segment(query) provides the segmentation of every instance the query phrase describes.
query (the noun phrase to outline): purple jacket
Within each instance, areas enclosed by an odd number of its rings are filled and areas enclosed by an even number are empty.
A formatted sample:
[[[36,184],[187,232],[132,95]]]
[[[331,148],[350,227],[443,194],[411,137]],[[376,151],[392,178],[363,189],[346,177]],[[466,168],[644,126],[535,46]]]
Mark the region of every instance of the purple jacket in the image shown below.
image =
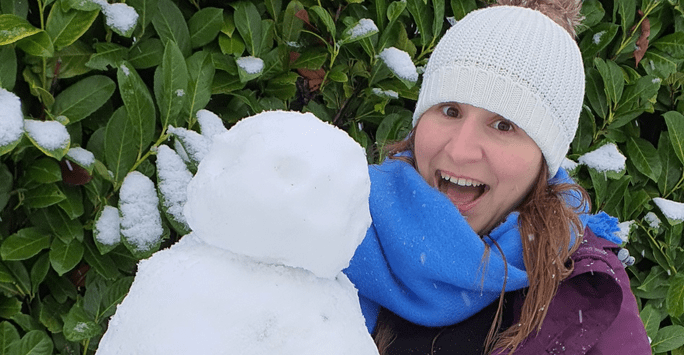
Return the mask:
[[[580,248],[571,256],[575,263],[574,270],[570,276],[559,285],[558,291],[551,303],[540,332],[527,338],[513,354],[519,355],[560,354],[570,354],[605,355],[609,354],[630,355],[640,355],[651,354],[649,342],[643,323],[640,318],[636,300],[630,289],[629,277],[614,251],[618,246],[604,239],[599,238],[587,228]],[[519,310],[522,305],[522,299],[517,299],[514,308]]]

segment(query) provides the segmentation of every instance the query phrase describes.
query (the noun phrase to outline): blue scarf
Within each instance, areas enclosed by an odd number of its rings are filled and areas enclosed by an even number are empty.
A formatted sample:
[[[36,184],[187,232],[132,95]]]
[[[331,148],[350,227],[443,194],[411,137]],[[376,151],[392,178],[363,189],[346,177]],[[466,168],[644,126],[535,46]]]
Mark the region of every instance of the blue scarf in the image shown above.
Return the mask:
[[[412,166],[402,161],[389,159],[382,164],[368,167],[371,180],[370,207],[373,222],[345,272],[358,289],[362,309],[368,329],[372,332],[381,306],[414,323],[427,326],[444,326],[458,323],[478,312],[498,298],[503,287],[505,262],[496,248],[491,248],[487,259],[483,260],[485,245],[482,238],[472,230],[453,203],[442,193],[428,185]],[[518,212],[513,212],[488,235],[500,245],[506,257],[508,273],[506,291],[516,290],[529,286],[522,256],[522,246],[518,229]],[[596,215],[582,214],[581,219],[585,227],[589,226],[595,234],[618,244],[621,240],[612,233],[618,230],[617,219],[601,213]],[[570,176],[561,168],[551,182],[564,181],[571,182]]]

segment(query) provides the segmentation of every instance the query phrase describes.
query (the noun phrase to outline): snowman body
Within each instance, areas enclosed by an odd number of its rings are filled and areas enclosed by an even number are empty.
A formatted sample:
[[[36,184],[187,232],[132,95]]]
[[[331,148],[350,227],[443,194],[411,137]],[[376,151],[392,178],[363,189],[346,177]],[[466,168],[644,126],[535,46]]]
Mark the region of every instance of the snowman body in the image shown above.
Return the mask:
[[[118,307],[98,348],[97,355],[246,354],[318,355],[323,354],[377,354],[377,350],[365,326],[356,289],[341,271],[347,265],[370,223],[368,208],[369,181],[365,156],[361,148],[342,131],[320,121],[311,115],[288,112],[272,112],[254,116],[238,123],[229,131],[215,137],[212,149],[199,166],[198,172],[189,185],[185,214],[192,231],[169,249],[157,252],[149,259],[141,261],[135,279],[127,296]]]

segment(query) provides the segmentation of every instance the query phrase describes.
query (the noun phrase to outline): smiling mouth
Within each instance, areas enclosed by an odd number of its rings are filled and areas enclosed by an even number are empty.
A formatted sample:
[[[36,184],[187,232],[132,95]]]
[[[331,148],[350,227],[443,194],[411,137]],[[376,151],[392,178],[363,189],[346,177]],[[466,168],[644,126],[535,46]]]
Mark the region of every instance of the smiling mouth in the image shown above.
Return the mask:
[[[481,182],[470,179],[453,177],[443,172],[437,172],[438,189],[443,193],[460,209],[466,209],[486,192],[489,190],[489,186]]]

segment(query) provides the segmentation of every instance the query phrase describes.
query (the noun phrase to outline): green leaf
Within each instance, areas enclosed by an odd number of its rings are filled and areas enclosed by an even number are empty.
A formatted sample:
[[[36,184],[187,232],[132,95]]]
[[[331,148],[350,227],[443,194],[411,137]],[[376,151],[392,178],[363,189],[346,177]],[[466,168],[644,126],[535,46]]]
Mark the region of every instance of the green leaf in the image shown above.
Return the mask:
[[[64,277],[59,277],[54,273],[48,273],[45,283],[48,287],[52,296],[60,303],[64,303],[69,299],[73,300],[77,298],[77,290],[73,283],[68,278]]]
[[[40,227],[43,231],[51,233],[66,243],[67,243],[75,239],[79,240],[83,240],[83,227],[78,219],[70,219],[63,210],[55,207],[47,207],[49,208],[40,209],[34,212],[30,219],[35,226]]]
[[[73,77],[84,74],[90,71],[92,69],[84,65],[89,61],[90,57],[93,53],[89,46],[80,41],[76,41],[71,45],[55,53],[48,63],[47,68],[47,76],[51,79],[57,71],[59,80]]]
[[[10,46],[2,46],[0,49],[0,87],[4,88],[9,91],[13,91],[16,80],[17,68],[17,60],[15,50]]]
[[[601,206],[605,198],[607,187],[607,179],[604,173],[599,172],[594,169],[590,168],[589,171],[593,189],[595,194],[595,198],[596,200],[594,204],[596,206]]]
[[[59,189],[55,184],[44,184],[32,189],[28,190],[25,195],[24,203],[29,207],[34,208],[41,208],[50,206],[58,203],[67,198]]]
[[[140,140],[140,133],[134,127],[132,122],[127,118],[126,109],[122,106],[114,112],[107,125],[105,136],[105,157],[107,166],[113,173],[113,177],[114,181],[120,182],[134,165],[136,161],[139,149],[138,148]]]
[[[28,0],[2,0],[0,3],[0,13],[9,14],[13,14],[22,18],[26,18],[28,14],[29,7]]]
[[[663,196],[667,195],[675,186],[678,180],[682,175],[682,164],[679,160],[674,150],[667,132],[662,130],[658,143],[658,151],[663,168],[659,179],[658,180],[658,187],[662,197]]]
[[[186,91],[188,87],[188,71],[185,59],[180,50],[174,42],[167,42],[162,64],[155,70],[154,85],[154,91],[157,102],[159,106],[161,123],[162,127],[166,127],[169,125],[178,126],[177,118],[186,100]]]
[[[253,3],[246,1],[241,1],[233,5],[235,9],[234,17],[235,25],[237,29],[244,41],[247,49],[251,55],[256,57],[260,56],[262,48],[260,47],[260,43],[262,36],[262,29],[261,18],[257,9]]]
[[[406,115],[401,115],[397,113],[393,113],[386,116],[381,122],[376,132],[376,141],[380,146],[384,146],[388,142],[403,138],[410,129],[411,125],[411,118]]]
[[[47,19],[46,30],[52,40],[54,47],[59,50],[72,44],[84,34],[90,27],[93,22],[97,17],[100,11],[87,11],[72,10],[64,11],[61,6],[53,6]]]
[[[30,165],[26,170],[25,176],[28,180],[40,183],[50,183],[60,181],[62,181],[61,169],[57,161],[51,158],[46,157],[37,160]]]
[[[81,300],[75,304],[64,318],[64,327],[63,331],[66,338],[71,341],[81,341],[101,334],[102,330],[101,326],[95,322],[93,318],[89,316],[84,309],[82,300]]]
[[[615,104],[619,102],[624,88],[624,78],[622,74],[622,70],[620,68],[615,62],[610,60],[606,61],[600,58],[595,58],[594,63],[603,79],[605,92],[608,99]]]
[[[81,260],[84,253],[84,248],[81,242],[77,240],[73,240],[68,243],[64,243],[61,239],[55,238],[52,242],[49,255],[52,267],[58,274],[60,276],[73,269]]]
[[[677,60],[662,52],[655,49],[650,49],[645,53],[644,58],[640,61],[640,65],[643,67],[647,74],[656,76],[664,80],[677,71],[677,67],[681,60]]]
[[[586,74],[586,97],[591,107],[598,116],[605,119],[608,113],[608,104],[603,80],[599,71],[593,68],[589,68]]]
[[[656,309],[650,302],[642,309],[640,313],[640,317],[644,324],[648,337],[652,339],[655,338],[656,335],[663,317],[662,311]]]
[[[662,165],[658,153],[651,143],[643,139],[636,137],[629,137],[627,143],[627,155],[638,171],[647,176],[653,181],[657,182],[662,170]]]
[[[590,63],[592,59],[596,54],[607,46],[613,39],[619,28],[619,26],[615,24],[603,22],[594,27],[590,30],[586,32],[579,45],[585,63]]]
[[[684,314],[684,273],[678,273],[670,278],[670,284],[667,295],[666,302],[668,313],[671,317],[678,317]],[[681,329],[684,331],[684,328]]]
[[[231,54],[237,56],[241,56],[245,49],[245,45],[241,38],[237,36],[230,37],[222,33],[219,36],[219,44],[222,54]]]
[[[619,103],[618,108],[626,107],[630,108],[636,105],[641,104],[646,101],[654,100],[657,94],[661,84],[661,80],[651,75],[647,75],[640,78],[633,84],[625,87]]]
[[[307,69],[314,70],[320,69],[328,58],[328,53],[326,50],[319,48],[312,48],[304,51],[296,61],[292,64],[291,68],[303,68]]]
[[[25,52],[32,55],[42,57],[50,57],[54,55],[54,46],[50,37],[47,32],[41,30],[41,31],[30,36],[22,39],[17,42],[17,46]]]
[[[587,0],[582,2],[581,15],[585,17],[582,22],[581,27],[591,27],[599,23],[604,16],[605,12],[602,5],[600,1],[596,0]]]
[[[624,196],[630,181],[632,177],[628,176],[624,176],[616,181],[611,182],[607,190],[607,194],[605,204],[602,209],[607,213],[614,216],[618,216],[619,219],[625,219],[622,215],[621,211],[618,207],[621,202],[624,201]]]
[[[195,13],[188,22],[190,36],[190,40],[192,48],[202,47],[212,41],[218,34],[223,24],[223,10],[218,8],[210,7],[206,7]]]
[[[296,14],[301,11],[306,11],[302,3],[296,0],[292,0],[288,5],[283,16],[282,29],[282,37],[284,42],[289,43],[296,43],[299,39],[300,34],[303,29],[304,23]]]
[[[61,333],[64,325],[62,318],[62,316],[66,314],[70,308],[70,305],[66,303],[62,304],[58,303],[52,295],[44,297],[41,304],[38,316],[38,320],[46,327],[49,332],[53,333]],[[48,268],[49,266],[49,260],[48,262]]]
[[[115,280],[119,278],[120,274],[117,268],[117,264],[112,259],[109,254],[105,255],[101,255],[94,245],[88,241],[84,241],[83,245],[85,246],[84,255],[84,259],[99,275],[108,280]]]
[[[334,38],[336,34],[336,26],[334,21],[332,17],[327,10],[320,6],[314,6],[310,8],[318,17],[322,21],[326,28],[329,34]]]
[[[684,33],[680,32],[675,32],[670,34],[669,34],[662,37],[651,44],[652,47],[656,48],[674,58],[680,59],[684,59]]]
[[[143,151],[153,141],[156,119],[156,111],[152,97],[146,85],[135,69],[128,63],[124,62],[119,68],[117,72],[117,79],[122,100],[126,109],[126,116],[135,131],[140,134],[134,137],[139,139],[135,144],[137,151],[137,156],[141,156]]]
[[[613,12],[613,16],[615,19],[615,14],[616,12],[620,14],[620,21],[621,27],[624,31],[628,31],[632,26],[634,22],[635,13],[636,7],[636,0],[617,0],[614,7]]]
[[[150,38],[145,40],[141,40],[138,45],[130,48],[128,52],[128,61],[137,69],[144,69],[156,66],[160,64],[162,60],[165,48],[160,40],[156,38]]]
[[[264,3],[269,14],[277,24],[278,20],[278,16],[282,10],[282,1],[280,0],[265,0]]]
[[[101,302],[100,311],[98,315],[99,319],[107,318],[115,313],[116,308],[123,300],[128,293],[134,279],[133,277],[124,277],[117,280],[108,287],[103,293]]]
[[[454,16],[455,20],[461,20],[466,15],[473,10],[477,9],[477,5],[475,0],[451,0],[451,6]]]
[[[676,111],[670,111],[663,114],[668,130],[670,141],[676,155],[679,159],[682,164],[684,164],[684,115]]]
[[[58,205],[66,214],[69,219],[75,220],[84,214],[84,210],[82,193],[80,187],[75,186],[64,185],[61,189],[67,198],[59,203]]]
[[[24,128],[27,136],[33,145],[46,155],[54,158],[60,161],[66,154],[70,145],[70,137],[65,126],[56,121],[24,120]]]
[[[35,295],[38,293],[40,285],[42,284],[50,269],[49,257],[48,253],[43,253],[36,261],[33,265],[30,272],[30,278],[32,287],[31,294]],[[4,318],[9,318],[8,316]]]
[[[152,20],[153,25],[163,43],[170,41],[176,42],[184,57],[188,57],[191,52],[191,46],[189,30],[185,20],[180,10],[176,4],[169,0],[158,0],[158,11]]]
[[[363,19],[354,23],[350,26],[345,29],[338,44],[346,44],[358,41],[361,41],[361,44],[367,54],[373,53],[373,46],[366,39],[378,33],[378,30],[375,28],[369,28],[369,26],[362,24],[361,21],[371,21],[368,19]],[[361,27],[361,30],[357,29]]]
[[[663,327],[659,330],[656,337],[652,340],[651,346],[653,349],[654,353],[662,353],[673,350],[680,347],[680,346],[684,345],[684,327],[679,325],[672,325]]]
[[[0,324],[0,354],[7,355],[11,354],[10,351],[11,345],[15,342],[20,341],[20,337],[18,332],[14,326],[10,322],[6,321],[2,321]]]
[[[40,29],[33,26],[26,20],[13,14],[2,14],[0,17],[0,28],[9,30],[0,31],[0,46],[1,46],[13,43],[19,40],[33,35],[41,31]]]
[[[68,87],[55,98],[55,102],[53,106],[53,114],[58,115],[63,115],[69,118],[70,125],[87,117],[98,109],[109,99],[116,89],[116,85],[114,81],[107,77],[102,75],[93,75],[85,78]]]
[[[204,108],[211,98],[211,88],[215,71],[211,55],[204,51],[200,51],[195,53],[186,61],[188,69],[189,75],[188,89],[187,94],[188,96],[185,107],[184,112],[188,114],[188,120],[195,116],[197,111]]]
[[[42,250],[49,247],[51,237],[38,229],[33,227],[31,227],[22,229],[5,239],[0,247],[0,254],[3,260],[25,260],[37,254]]]
[[[158,0],[127,0],[126,3],[131,6],[135,9],[139,16],[137,21],[140,26],[143,30],[147,27],[152,20],[153,17],[159,12],[158,7]]]
[[[117,44],[104,42],[106,43],[96,43],[92,46],[96,49],[96,53],[92,54],[89,60],[85,65],[90,68],[104,71],[108,69],[107,67],[115,68],[119,66],[123,61],[127,59],[129,49]]]
[[[432,32],[434,38],[441,38],[441,33],[445,19],[445,0],[432,0],[433,18],[433,34]]]
[[[426,46],[432,41],[432,25],[433,13],[432,13],[424,0],[407,0],[407,8],[411,14],[416,24],[417,28],[420,33],[421,45]]]
[[[218,71],[215,75],[212,85],[212,94],[222,94],[229,93],[233,91],[240,90],[245,87],[245,83],[243,83],[237,75],[231,75],[227,73],[222,71]]]
[[[21,312],[22,302],[17,299],[13,297],[11,298],[6,298],[0,295],[0,317],[7,319],[9,319],[16,314]]]
[[[54,346],[52,341],[46,332],[39,330],[31,330],[21,339],[19,347],[19,354],[26,355],[52,355],[53,353]],[[59,6],[53,6],[54,8]]]

